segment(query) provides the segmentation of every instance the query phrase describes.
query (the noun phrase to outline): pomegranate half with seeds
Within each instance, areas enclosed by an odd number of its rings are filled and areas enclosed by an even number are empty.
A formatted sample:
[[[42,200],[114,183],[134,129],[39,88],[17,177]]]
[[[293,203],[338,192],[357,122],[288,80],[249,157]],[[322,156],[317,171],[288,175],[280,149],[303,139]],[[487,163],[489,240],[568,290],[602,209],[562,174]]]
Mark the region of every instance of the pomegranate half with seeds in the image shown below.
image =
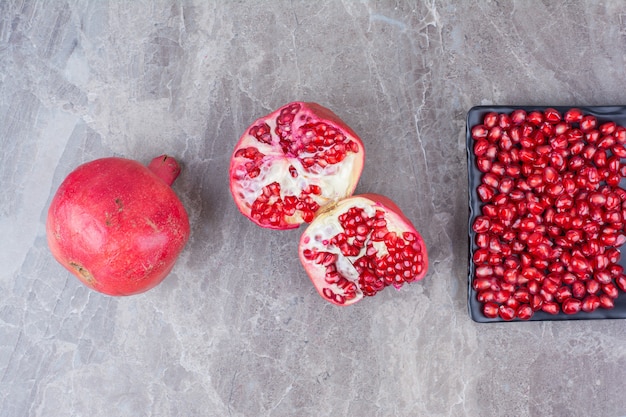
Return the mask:
[[[364,194],[343,199],[331,208],[320,213],[307,228],[301,238],[299,246],[300,259],[311,280],[321,296],[334,304],[345,306],[354,304],[366,296],[373,296],[388,286],[399,288],[405,283],[419,281],[425,276],[428,266],[428,259],[426,247],[422,238],[415,228],[396,205],[386,197],[374,194]]]
[[[321,207],[351,195],[356,187],[363,167],[365,154],[362,141],[343,121],[330,110],[316,103],[292,102],[264,117],[258,119],[247,129],[235,147],[230,163],[230,188],[237,207],[247,217],[260,226],[273,229],[293,229],[305,222],[309,224]]]
[[[190,229],[186,210],[170,186],[179,174],[181,168],[173,158],[164,155],[154,159],[148,167],[128,159],[112,157],[100,159],[83,164],[68,175],[55,194],[48,212],[46,228],[49,247],[55,259],[76,276],[88,287],[105,294],[119,296],[141,293],[157,285],[168,275],[189,237]]]

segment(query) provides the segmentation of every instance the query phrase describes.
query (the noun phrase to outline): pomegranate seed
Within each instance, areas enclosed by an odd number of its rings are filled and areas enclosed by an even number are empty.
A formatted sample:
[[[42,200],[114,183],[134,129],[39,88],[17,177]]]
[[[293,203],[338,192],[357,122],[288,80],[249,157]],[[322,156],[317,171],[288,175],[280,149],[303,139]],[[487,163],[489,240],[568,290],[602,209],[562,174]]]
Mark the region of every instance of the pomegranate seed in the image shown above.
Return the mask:
[[[626,129],[622,126],[617,126],[614,132],[613,132],[616,139],[616,142],[622,144],[626,144]]]
[[[484,116],[483,121],[483,125],[487,127],[488,128],[492,128],[497,125],[498,119],[498,113],[494,112],[489,112]]]
[[[473,139],[477,139],[486,138],[488,134],[488,130],[487,126],[483,125],[476,125],[478,126],[474,126],[471,130],[471,135]]]
[[[527,121],[533,125],[538,126],[544,121],[544,118],[542,113],[538,111],[532,111],[527,114],[526,119]]]
[[[558,314],[560,309],[559,305],[558,303],[549,301],[551,302],[543,302],[541,306],[541,310],[549,314],[555,315]]]
[[[582,299],[585,295],[587,291],[586,285],[581,281],[574,281],[576,282],[572,283],[571,290],[571,296],[578,299]],[[591,281],[586,281],[589,282]]]
[[[605,294],[601,294],[599,297],[600,307],[604,309],[610,309],[614,308],[614,299]]]
[[[601,138],[597,145],[600,148],[605,149],[609,149],[613,147],[616,143],[615,139],[612,135],[602,136]]]
[[[535,295],[531,295],[530,298],[530,305],[533,311],[538,311],[542,309],[543,304],[543,300],[541,296]]]
[[[491,221],[489,217],[484,215],[482,216],[477,217],[473,224],[472,229],[477,233],[485,233],[489,231],[491,227]]]
[[[517,318],[521,319],[522,320],[528,320],[533,316],[534,312],[531,306],[527,304],[520,306],[517,310],[516,314]]]
[[[613,299],[617,298],[619,294],[617,286],[611,282],[612,283],[608,283],[601,286],[602,291],[608,296]]]
[[[620,158],[626,158],[626,149],[623,144],[614,144],[611,148],[611,152],[616,156]]]
[[[555,109],[553,108],[549,108],[544,111],[545,119],[548,123],[553,124],[555,124],[561,121],[561,114]]]
[[[522,109],[515,109],[510,115],[511,122],[515,125],[519,125],[525,122],[526,120],[526,111]]]
[[[489,186],[485,184],[482,184],[476,188],[480,199],[484,202],[490,201],[494,196],[495,192],[494,188]]]
[[[563,303],[566,300],[572,297],[572,290],[570,290],[570,288],[566,286],[563,286],[558,288],[554,294],[555,298],[559,303]]]
[[[514,308],[509,306],[504,305],[500,305],[498,309],[498,313],[500,317],[501,318],[506,321],[509,321],[514,319],[516,314],[516,312]]]
[[[576,108],[570,108],[572,109],[567,110],[563,117],[564,121],[570,124],[574,123],[578,123],[582,120],[583,114],[581,110]]]
[[[496,303],[492,302],[486,302],[483,306],[483,314],[488,318],[494,318],[498,317],[499,307]]]
[[[597,124],[597,120],[595,116],[589,115],[583,115],[580,121],[580,129],[584,132],[588,132],[596,128]]]
[[[569,298],[562,303],[562,309],[564,313],[570,315],[578,313],[581,310],[582,306],[582,301],[574,298]]]
[[[608,269],[610,274],[613,278],[617,278],[621,276],[623,274],[624,270],[623,266],[617,264],[613,264],[608,267]]]
[[[582,302],[581,309],[586,312],[592,312],[596,310],[596,309],[600,307],[600,298],[597,296],[592,294],[585,297]]]

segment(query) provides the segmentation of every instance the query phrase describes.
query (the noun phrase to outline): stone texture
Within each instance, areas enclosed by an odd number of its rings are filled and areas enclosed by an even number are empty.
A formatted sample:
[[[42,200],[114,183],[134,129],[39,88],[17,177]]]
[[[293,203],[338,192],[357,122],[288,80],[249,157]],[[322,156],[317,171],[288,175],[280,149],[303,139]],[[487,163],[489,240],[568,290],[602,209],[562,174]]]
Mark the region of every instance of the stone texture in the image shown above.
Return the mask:
[[[382,416],[626,416],[626,397],[621,393],[626,376],[626,329],[622,320],[477,324],[467,314],[467,172],[464,134],[466,113],[474,104],[589,105],[625,104],[626,10],[621,0],[555,2],[532,0],[459,2],[450,0],[414,1],[65,1],[0,1],[0,139],[2,147],[0,209],[0,416]],[[333,307],[318,296],[297,260],[296,244],[301,231],[276,232],[260,229],[239,214],[228,192],[228,161],[236,140],[251,121],[292,100],[315,100],[335,110],[364,140],[368,154],[358,192],[380,192],[392,197],[421,231],[429,247],[431,266],[427,279],[396,292],[391,290],[345,310]],[[152,292],[126,298],[111,298],[89,291],[54,261],[46,246],[44,224],[48,203],[61,181],[78,164],[103,156],[124,156],[145,162],[165,151],[181,160],[185,168],[174,187],[189,211],[194,234],[170,277]]]

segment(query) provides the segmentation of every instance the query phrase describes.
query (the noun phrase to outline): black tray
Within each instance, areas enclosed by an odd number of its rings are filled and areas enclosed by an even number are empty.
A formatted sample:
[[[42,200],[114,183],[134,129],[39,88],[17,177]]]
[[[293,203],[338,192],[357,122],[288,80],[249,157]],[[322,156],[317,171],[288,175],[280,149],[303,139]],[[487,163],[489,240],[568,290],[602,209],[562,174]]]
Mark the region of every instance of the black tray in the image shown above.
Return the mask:
[[[466,135],[468,162],[469,194],[469,248],[468,303],[469,313],[472,320],[483,323],[490,322],[504,322],[502,318],[486,318],[482,312],[482,304],[476,298],[476,292],[472,287],[472,281],[474,273],[474,265],[472,261],[474,252],[477,248],[475,241],[475,232],[471,229],[475,217],[481,214],[481,203],[476,190],[480,184],[481,172],[477,169],[473,152],[473,140],[471,136],[471,128],[478,124],[482,124],[484,115],[490,112],[510,114],[513,110],[522,109],[528,112],[536,110],[542,111],[548,108],[553,108],[559,111],[562,115],[569,109],[575,107],[581,109],[584,114],[590,114],[597,117],[599,124],[608,121],[613,121],[620,126],[626,126],[626,106],[492,106],[477,106],[470,109],[467,116]],[[572,315],[567,315],[561,312],[557,315],[553,315],[540,311],[535,312],[529,321],[579,320],[602,319],[619,319],[626,318],[626,294],[620,290],[620,296],[614,300],[614,308],[608,310],[600,308],[590,313],[582,312]],[[626,255],[622,255],[619,262],[626,270]],[[620,188],[626,188],[626,179],[621,179]],[[510,322],[524,321],[519,319],[515,319]]]

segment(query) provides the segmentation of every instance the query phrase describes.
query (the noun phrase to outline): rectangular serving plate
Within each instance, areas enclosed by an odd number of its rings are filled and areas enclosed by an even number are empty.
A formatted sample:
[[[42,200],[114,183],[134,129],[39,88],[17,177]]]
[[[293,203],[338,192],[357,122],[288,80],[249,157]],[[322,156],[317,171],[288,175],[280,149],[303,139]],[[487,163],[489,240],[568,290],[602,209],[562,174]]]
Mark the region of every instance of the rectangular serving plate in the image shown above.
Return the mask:
[[[500,318],[486,318],[482,312],[482,304],[476,300],[476,292],[472,287],[472,281],[474,274],[474,265],[472,261],[474,252],[477,248],[475,241],[475,232],[471,229],[475,217],[481,214],[481,203],[476,190],[481,180],[481,172],[477,169],[473,149],[474,141],[471,136],[471,128],[477,124],[481,124],[486,113],[492,112],[509,114],[516,109],[522,109],[528,112],[536,110],[543,111],[548,108],[553,108],[559,111],[562,115],[569,109],[574,107],[582,110],[583,114],[590,114],[596,116],[599,124],[609,121],[614,121],[617,125],[626,126],[626,106],[477,106],[470,109],[467,115],[466,128],[466,138],[468,162],[469,196],[469,248],[468,301],[469,312],[471,319],[479,323],[498,322],[505,322]],[[561,312],[555,316],[541,311],[535,312],[529,321],[589,320],[608,319],[621,319],[626,318],[626,293],[620,291],[619,297],[615,300],[614,308],[608,310],[600,308],[590,313],[582,312],[572,315],[567,315]],[[622,256],[619,262],[626,270],[626,256]],[[626,188],[626,180],[622,179],[620,183],[620,188]],[[510,322],[518,322],[523,320],[515,319]]]

